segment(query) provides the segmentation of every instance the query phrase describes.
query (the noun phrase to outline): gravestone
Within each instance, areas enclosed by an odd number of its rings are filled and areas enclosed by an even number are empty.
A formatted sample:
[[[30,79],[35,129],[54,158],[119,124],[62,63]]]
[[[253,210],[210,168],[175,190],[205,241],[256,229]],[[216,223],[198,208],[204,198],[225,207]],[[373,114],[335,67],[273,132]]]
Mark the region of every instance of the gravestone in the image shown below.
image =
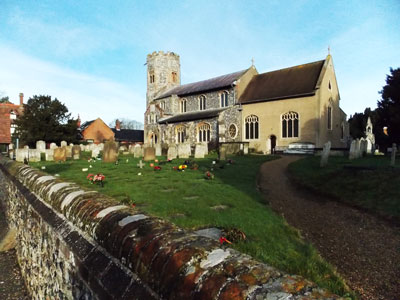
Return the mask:
[[[29,153],[29,149],[25,149],[26,148],[22,149],[16,149],[15,151],[16,161],[19,162],[24,162],[24,160],[29,158],[28,153]]]
[[[130,144],[128,149],[130,154],[134,154],[134,146],[136,145]]]
[[[91,151],[90,146],[89,144],[85,145],[84,146],[84,150],[82,151],[89,152]]]
[[[144,168],[142,167],[145,166],[145,163],[144,165],[141,159],[137,165],[140,169]]]
[[[322,153],[320,163],[320,167],[325,167],[327,165],[330,152],[331,147],[331,143],[329,140],[328,142],[324,144]]]
[[[123,145],[119,147],[118,151],[121,152],[126,152],[127,151],[127,147],[124,145]]]
[[[141,145],[137,144],[134,147],[134,157],[136,158],[143,157],[143,149]]]
[[[98,144],[97,146],[99,150],[99,151],[103,151],[104,149],[104,145],[106,144],[103,143]]]
[[[155,156],[161,156],[162,154],[162,147],[160,143],[159,143],[155,145]]]
[[[204,154],[207,155],[208,155],[208,143],[206,142],[201,143],[203,144],[204,148]]]
[[[246,155],[249,153],[249,144],[247,143],[244,144],[243,154]]]
[[[85,145],[81,144],[78,146],[80,146],[81,152],[85,151]]]
[[[56,149],[57,147],[56,143],[51,143],[49,148],[52,149]]]
[[[68,146],[64,147],[66,148],[66,157],[68,158],[72,158],[72,146]]]
[[[28,147],[30,146],[26,145],[22,148],[28,150],[30,148]]]
[[[207,144],[203,143],[196,143],[195,148],[195,152],[194,157],[197,158],[204,158],[206,154],[206,150]]]
[[[14,149],[14,144],[11,143],[10,145],[9,143],[8,152],[9,157],[12,161],[14,158],[14,152],[15,154]]]
[[[107,141],[104,146],[102,160],[105,162],[116,162],[118,158],[118,145],[115,141],[111,140],[109,141]],[[100,151],[99,148],[98,151]],[[93,149],[92,152],[93,154]]]
[[[53,157],[55,162],[62,161],[66,161],[66,147],[64,146],[65,147],[61,147],[54,149]]]
[[[29,161],[32,162],[40,162],[41,160],[41,151],[37,149],[29,149]]]
[[[156,160],[155,159],[155,148],[151,147],[147,147],[145,148],[144,149],[144,156],[143,160],[146,161]]]
[[[349,154],[349,159],[352,160],[356,158],[356,140],[354,140],[351,142]]]
[[[61,141],[61,147],[67,146],[67,142],[65,141]]]
[[[91,157],[93,158],[97,158],[99,156],[100,152],[101,151],[97,148],[93,148],[95,149],[91,150]]]
[[[167,159],[169,160],[176,159],[177,157],[177,146],[174,144],[170,144],[168,150],[167,155]]]
[[[392,148],[391,156],[391,160],[390,165],[394,167],[395,165],[395,161],[396,157],[397,147],[396,143],[393,143]]]
[[[219,159],[222,160],[226,160],[226,154],[227,150],[225,146],[226,145],[221,145],[219,148]]]
[[[74,160],[79,160],[80,158],[81,151],[81,147],[77,145],[76,145],[72,147],[72,156]]]
[[[40,151],[40,153],[44,153],[46,149],[46,145],[45,141],[41,140],[40,140],[36,142],[36,149]]]
[[[178,144],[178,157],[181,158],[189,158],[191,155],[191,148],[190,143],[182,143]]]
[[[54,161],[54,149],[46,149],[45,154],[45,160],[48,161]]]

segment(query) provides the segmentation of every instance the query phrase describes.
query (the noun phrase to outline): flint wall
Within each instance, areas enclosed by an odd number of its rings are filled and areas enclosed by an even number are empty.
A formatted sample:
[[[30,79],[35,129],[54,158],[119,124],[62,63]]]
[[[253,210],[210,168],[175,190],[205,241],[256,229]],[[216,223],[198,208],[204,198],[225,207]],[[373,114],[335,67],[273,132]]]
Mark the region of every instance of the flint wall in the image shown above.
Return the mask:
[[[118,204],[113,199],[92,191],[84,190],[75,184],[64,182],[25,165],[0,157],[0,180],[9,226],[17,229],[17,255],[28,289],[34,299],[239,299],[338,299],[300,277],[287,275],[255,260],[232,249],[223,247],[216,241],[187,232],[163,220],[149,216],[133,208]]]

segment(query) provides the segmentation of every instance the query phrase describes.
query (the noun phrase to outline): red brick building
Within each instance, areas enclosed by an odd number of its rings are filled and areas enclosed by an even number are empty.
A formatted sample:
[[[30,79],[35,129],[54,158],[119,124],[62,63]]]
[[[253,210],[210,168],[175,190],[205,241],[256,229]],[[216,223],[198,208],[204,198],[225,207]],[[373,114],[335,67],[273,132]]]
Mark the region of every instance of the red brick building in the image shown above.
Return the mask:
[[[7,150],[9,144],[12,143],[12,135],[15,129],[13,122],[17,117],[23,113],[23,93],[19,93],[20,100],[20,104],[18,105],[11,103],[0,103],[0,145],[3,151],[4,145]]]

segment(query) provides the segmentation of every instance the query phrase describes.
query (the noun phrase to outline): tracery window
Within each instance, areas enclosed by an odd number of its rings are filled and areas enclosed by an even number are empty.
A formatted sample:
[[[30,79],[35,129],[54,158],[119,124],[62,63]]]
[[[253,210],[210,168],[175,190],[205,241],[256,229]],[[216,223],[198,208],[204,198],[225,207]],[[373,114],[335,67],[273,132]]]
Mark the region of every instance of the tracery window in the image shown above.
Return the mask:
[[[259,120],[257,116],[255,115],[251,115],[245,118],[245,138],[248,139],[258,139],[259,137]]]
[[[182,113],[186,112],[187,102],[187,100],[186,99],[182,99],[179,104],[180,106],[180,113]]]
[[[183,125],[176,127],[176,137],[177,143],[184,143],[186,134],[186,130],[184,126]]]
[[[235,124],[231,124],[228,129],[229,135],[232,139],[236,138],[238,130],[237,131],[237,126]]]
[[[211,137],[211,128],[210,124],[206,123],[200,123],[198,127],[198,141],[201,142],[209,142]]]
[[[282,136],[283,138],[287,138],[298,137],[299,135],[299,117],[298,113],[290,111],[291,112],[285,113],[287,114],[282,115],[281,119],[282,123]]]
[[[199,109],[201,110],[205,110],[206,108],[206,97],[203,95],[202,94],[199,98]]]
[[[221,93],[220,96],[220,107],[227,107],[228,105],[228,93],[229,92],[225,91]]]

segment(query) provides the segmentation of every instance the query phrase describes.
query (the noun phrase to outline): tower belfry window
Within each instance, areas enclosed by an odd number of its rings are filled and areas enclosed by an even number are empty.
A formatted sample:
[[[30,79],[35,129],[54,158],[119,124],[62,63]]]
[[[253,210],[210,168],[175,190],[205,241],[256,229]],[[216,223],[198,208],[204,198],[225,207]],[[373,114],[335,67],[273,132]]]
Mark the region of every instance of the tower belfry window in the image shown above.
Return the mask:
[[[172,82],[175,83],[177,82],[177,72],[172,72]]]
[[[155,81],[155,77],[154,73],[150,73],[149,76],[149,81],[150,83],[154,83]]]

